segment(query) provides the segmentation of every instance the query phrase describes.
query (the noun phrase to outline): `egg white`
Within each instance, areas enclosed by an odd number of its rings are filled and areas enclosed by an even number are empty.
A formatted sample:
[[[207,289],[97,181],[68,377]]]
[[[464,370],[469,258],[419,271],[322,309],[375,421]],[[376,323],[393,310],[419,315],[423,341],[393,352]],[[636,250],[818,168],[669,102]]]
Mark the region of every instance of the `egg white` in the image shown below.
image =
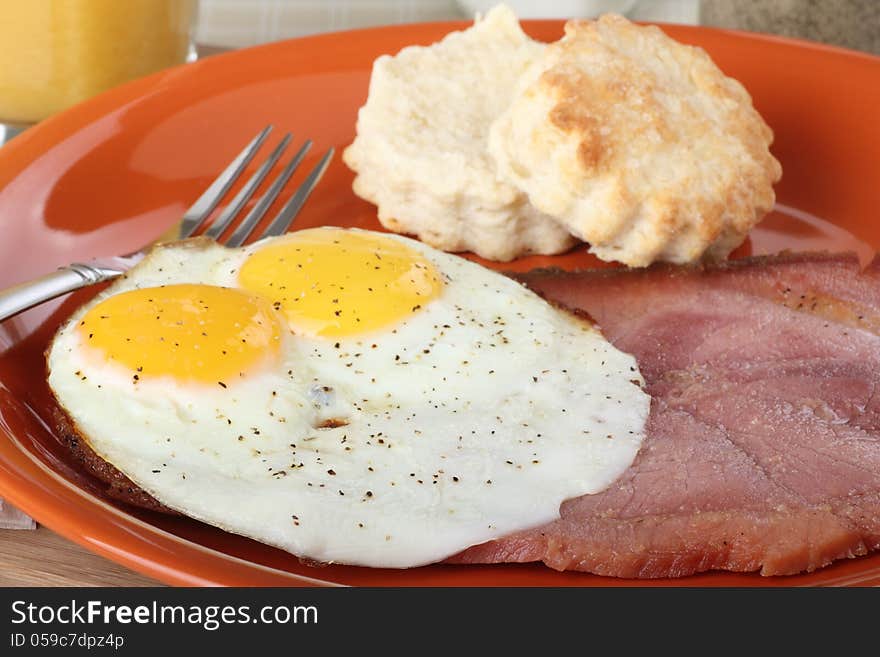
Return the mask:
[[[239,266],[265,242],[232,250],[199,240],[157,248],[130,273],[73,315],[56,336],[48,353],[49,383],[57,399],[95,451],[165,505],[197,519],[318,561],[382,567],[410,567],[438,561],[471,546],[556,519],[562,500],[606,489],[632,462],[642,441],[650,404],[634,358],[614,348],[589,323],[554,308],[515,281],[470,262],[403,237],[387,235],[421,253],[444,275],[443,293],[406,320],[378,331],[342,338],[313,338],[285,333],[278,361],[223,388],[161,378],[133,383],[128,373],[97,359],[83,347],[75,325],[88,309],[106,296],[130,289],[176,283],[201,283],[234,287]]]

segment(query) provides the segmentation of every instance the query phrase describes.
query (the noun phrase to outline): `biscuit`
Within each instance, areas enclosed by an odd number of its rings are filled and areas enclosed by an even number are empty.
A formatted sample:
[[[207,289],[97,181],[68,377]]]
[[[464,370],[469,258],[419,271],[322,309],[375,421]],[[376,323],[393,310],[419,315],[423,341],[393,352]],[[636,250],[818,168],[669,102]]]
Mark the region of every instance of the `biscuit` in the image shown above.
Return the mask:
[[[768,150],[773,133],[753,107],[750,96],[740,83],[724,75],[703,50],[678,43],[653,26],[642,28],[617,15],[605,15],[594,21],[568,21],[563,39],[551,45],[522,77],[514,101],[490,127],[489,148],[502,176],[527,194],[533,206],[559,220],[601,259],[641,267],[658,260],[679,263],[724,258],[745,239],[747,232],[772,208],[775,198],[772,185],[781,177],[781,167]]]
[[[489,126],[511,101],[518,78],[541,54],[545,47],[524,35],[512,11],[501,5],[465,31],[452,33],[430,47],[410,46],[393,56],[382,56],[374,62],[367,101],[358,114],[356,140],[344,151],[343,160],[357,174],[352,188],[357,195],[377,205],[379,221],[390,230],[414,235],[434,247],[448,251],[471,251],[491,260],[507,261],[524,254],[553,254],[567,250],[576,242],[564,227],[532,207],[524,193],[499,178],[487,148]]]

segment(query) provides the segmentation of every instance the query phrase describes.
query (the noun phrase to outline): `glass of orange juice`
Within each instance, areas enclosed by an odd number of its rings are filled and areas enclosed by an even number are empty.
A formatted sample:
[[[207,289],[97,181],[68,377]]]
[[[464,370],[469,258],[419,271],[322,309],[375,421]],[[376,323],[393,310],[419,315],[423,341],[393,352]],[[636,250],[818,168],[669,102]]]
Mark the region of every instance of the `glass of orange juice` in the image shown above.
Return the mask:
[[[198,0],[0,0],[0,122],[22,124],[37,122],[93,95],[129,80],[187,61],[194,53],[193,36]]]

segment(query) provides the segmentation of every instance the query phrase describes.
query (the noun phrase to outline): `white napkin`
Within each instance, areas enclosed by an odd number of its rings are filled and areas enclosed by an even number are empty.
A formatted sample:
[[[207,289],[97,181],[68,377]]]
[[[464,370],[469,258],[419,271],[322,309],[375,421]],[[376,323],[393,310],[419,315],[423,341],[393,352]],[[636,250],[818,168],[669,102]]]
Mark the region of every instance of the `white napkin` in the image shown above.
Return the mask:
[[[8,503],[0,499],[0,529],[36,529],[36,524],[34,520],[19,510]]]
[[[201,0],[196,35],[199,44],[228,47],[242,47],[315,33],[379,25],[445,20],[471,20],[477,11],[483,13],[503,0],[365,0]],[[588,17],[607,10],[623,12],[632,20],[698,24],[700,0],[504,0],[522,18],[538,16],[545,18]]]

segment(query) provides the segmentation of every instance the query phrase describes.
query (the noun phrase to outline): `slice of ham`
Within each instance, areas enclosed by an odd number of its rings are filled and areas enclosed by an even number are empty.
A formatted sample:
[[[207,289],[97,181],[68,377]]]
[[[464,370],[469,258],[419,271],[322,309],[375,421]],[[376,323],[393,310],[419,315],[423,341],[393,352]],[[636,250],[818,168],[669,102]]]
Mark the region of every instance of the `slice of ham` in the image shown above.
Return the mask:
[[[817,569],[837,559],[856,556],[880,548],[880,398],[880,266],[876,261],[863,271],[855,257],[847,255],[803,254],[742,260],[715,267],[695,268],[654,267],[643,271],[616,270],[570,273],[545,269],[518,276],[525,284],[555,303],[590,313],[614,345],[636,356],[653,400],[646,439],[634,463],[608,490],[564,502],[559,521],[469,549],[450,560],[457,563],[544,562],[551,567],[624,577],[679,577],[707,570],[758,571],[765,575],[788,574]]]

